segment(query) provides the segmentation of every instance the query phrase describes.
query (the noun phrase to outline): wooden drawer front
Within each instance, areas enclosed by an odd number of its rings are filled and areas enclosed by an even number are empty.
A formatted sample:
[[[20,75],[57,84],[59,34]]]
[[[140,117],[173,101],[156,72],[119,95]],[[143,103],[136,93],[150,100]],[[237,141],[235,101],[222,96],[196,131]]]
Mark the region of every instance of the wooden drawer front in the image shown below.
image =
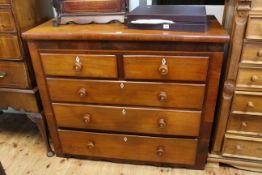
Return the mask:
[[[247,27],[246,36],[247,39],[262,39],[262,16],[250,16],[249,19]]]
[[[77,12],[117,12],[121,11],[122,7],[122,3],[121,5],[122,0],[65,0],[63,3],[63,11],[66,12],[70,13]]]
[[[161,162],[166,163],[185,164],[192,165],[195,163],[197,144],[197,139],[186,139],[166,138],[152,137],[138,136],[124,135],[102,134],[95,133],[83,132],[60,130],[59,133],[60,140],[62,144],[62,149],[64,153],[70,154],[90,156],[108,158],[122,159],[131,160]]]
[[[135,55],[137,56],[124,56],[124,67],[125,77],[128,79],[149,79],[170,80],[201,81],[205,81],[208,69],[208,65],[209,61],[208,57],[204,57],[182,56],[145,56],[141,55],[141,56]]]
[[[258,64],[262,64],[262,43],[258,42],[253,42],[251,43],[245,43],[243,48],[242,57],[242,61],[240,62],[245,63]]]
[[[204,98],[205,86],[203,85],[177,84],[173,83],[153,83],[110,81],[82,80],[51,79],[48,79],[48,85],[50,93],[51,98],[53,101],[66,102],[85,102],[90,103],[111,104],[156,106],[170,107],[200,109],[202,108],[203,100]]]
[[[21,55],[20,48],[17,36],[15,35],[1,35],[0,33],[0,59],[21,59]]]
[[[228,132],[234,131],[241,132],[246,132],[246,134],[257,135],[261,135],[262,137],[262,116],[256,115],[235,114],[230,114],[232,115],[229,118],[228,129],[227,127]]]
[[[234,98],[233,103],[233,112],[236,113],[257,113],[262,115],[262,93],[243,92],[238,91],[237,91]]]
[[[76,128],[86,129],[103,130],[143,133],[155,134],[174,135],[194,136],[198,136],[199,132],[200,122],[201,116],[201,112],[187,111],[165,110],[150,108],[141,108],[119,107],[106,106],[62,104],[53,104],[53,107],[56,118],[57,123],[59,127]]]
[[[10,4],[10,0],[0,0],[0,4],[2,5],[3,4]]]
[[[251,9],[257,11],[261,11],[262,9],[262,1],[260,0],[252,0],[251,7]]]
[[[21,88],[28,88],[29,86],[29,81],[26,67],[24,63],[16,62],[8,62],[4,61],[6,62],[0,62],[0,87],[4,87]]]
[[[226,135],[224,145],[223,152],[223,156],[228,156],[232,157],[245,158],[251,159],[262,160],[262,140],[261,138],[257,138],[238,136],[230,135]]]
[[[262,91],[262,68],[240,68],[238,75],[237,82],[237,88],[244,88],[260,90]]]
[[[65,54],[46,54],[42,53],[41,56],[44,70],[47,75],[60,76],[67,76],[90,77],[96,77],[113,78],[117,78],[118,74],[117,73],[117,63],[116,56],[112,55],[87,55]]]
[[[8,9],[3,9],[1,10],[0,8],[0,32],[15,32],[16,30],[14,21],[11,11]]]

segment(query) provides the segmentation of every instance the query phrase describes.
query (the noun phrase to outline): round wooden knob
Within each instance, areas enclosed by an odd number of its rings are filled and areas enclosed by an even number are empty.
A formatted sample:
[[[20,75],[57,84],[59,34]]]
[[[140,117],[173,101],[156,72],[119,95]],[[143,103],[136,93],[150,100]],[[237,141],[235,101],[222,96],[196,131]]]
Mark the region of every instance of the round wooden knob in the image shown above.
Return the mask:
[[[160,157],[164,155],[165,151],[164,147],[163,146],[159,146],[156,151],[157,155]]]
[[[165,119],[161,118],[162,119],[159,119],[158,123],[158,127],[162,129],[166,127],[167,125]]]
[[[80,62],[76,62],[74,66],[73,67],[76,72],[78,72],[82,71],[83,67],[83,66]]]
[[[83,118],[84,122],[87,124],[91,123],[91,115],[90,114],[86,114]]]
[[[259,78],[257,75],[253,75],[251,78],[251,80],[252,82],[256,82]]]
[[[88,149],[90,149],[90,150],[95,148],[95,143],[91,141],[90,142],[89,141],[87,145]]]
[[[262,50],[259,50],[257,53],[258,58],[259,57],[262,57]]]
[[[168,66],[163,64],[163,65],[160,66],[159,69],[160,74],[163,75],[163,76],[168,74]]]
[[[78,93],[81,98],[88,96],[87,95],[87,90],[85,88],[81,88]]]
[[[162,92],[161,91],[159,95],[159,99],[162,103],[163,102],[167,101],[167,93],[163,91]]]
[[[236,149],[239,150],[241,150],[241,146],[240,145],[236,145]]]
[[[248,107],[250,108],[254,108],[255,106],[253,102],[249,101],[247,104]]]

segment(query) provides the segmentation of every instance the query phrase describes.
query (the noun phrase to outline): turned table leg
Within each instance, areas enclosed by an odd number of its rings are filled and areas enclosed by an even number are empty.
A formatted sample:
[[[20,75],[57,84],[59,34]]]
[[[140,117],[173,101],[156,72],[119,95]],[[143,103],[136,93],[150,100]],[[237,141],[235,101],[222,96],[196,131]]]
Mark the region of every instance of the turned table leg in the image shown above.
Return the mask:
[[[50,146],[49,140],[49,136],[46,123],[44,117],[43,119],[43,114],[39,113],[27,113],[27,117],[33,122],[36,124],[42,136],[42,137],[44,140],[46,146],[47,152],[47,156],[50,157],[54,156],[54,153]]]

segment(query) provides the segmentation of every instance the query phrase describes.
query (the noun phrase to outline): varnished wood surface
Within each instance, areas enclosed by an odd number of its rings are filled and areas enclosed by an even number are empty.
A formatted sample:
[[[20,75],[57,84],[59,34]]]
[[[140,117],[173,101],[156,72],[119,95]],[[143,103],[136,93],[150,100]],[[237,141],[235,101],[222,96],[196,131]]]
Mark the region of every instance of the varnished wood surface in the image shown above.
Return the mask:
[[[262,91],[262,67],[240,67],[236,84],[236,88],[239,90],[244,89],[244,90],[255,91]]]
[[[107,78],[117,78],[118,76],[116,55],[107,55],[99,54],[101,55],[89,54],[58,54],[46,53],[42,53],[41,55],[41,59],[43,64],[43,68],[46,74],[46,75],[59,76],[67,76],[84,77]]]
[[[223,154],[221,155],[226,156],[240,158],[258,160],[262,161],[262,149],[261,151],[262,143],[262,139],[260,138],[253,138],[241,136],[236,136],[228,134],[226,135],[225,136],[225,141],[223,149]]]
[[[261,126],[262,120],[262,116],[260,115],[253,115],[243,114],[239,113],[241,114],[231,114],[231,116],[229,118],[227,132],[230,133],[245,135],[250,136],[262,136],[262,124]]]
[[[9,4],[10,2],[10,0],[0,0],[0,4]]]
[[[260,42],[245,42],[243,48],[242,57],[241,61],[242,63],[255,64],[261,65],[262,63],[262,43]],[[261,51],[261,55],[260,53]]]
[[[7,74],[2,78],[0,78],[0,87],[20,88],[30,88],[31,86],[31,85],[26,65],[22,62],[19,62],[4,61],[0,62],[0,72]]]
[[[248,26],[247,24],[246,37],[248,39],[252,39],[256,40],[260,39],[261,41],[262,37],[262,31],[260,30],[262,26],[262,15],[253,15],[255,16],[250,16],[249,19]]]
[[[63,149],[64,153],[79,155],[93,156],[95,157],[110,158],[130,160],[168,163],[185,164],[194,165],[197,151],[197,139],[183,139],[171,138],[151,137],[130,135],[116,134],[101,134],[97,133],[85,132],[62,130],[59,130],[59,134]]]
[[[102,104],[129,105],[150,106],[171,107],[191,109],[201,109],[203,104],[205,88],[205,85],[201,84],[189,84],[167,83],[134,82],[121,81],[87,80],[68,79],[64,79],[48,78],[47,82],[50,95],[52,101],[57,102],[76,102]],[[164,100],[160,101],[160,96],[166,96]],[[81,91],[85,91],[84,96],[80,97]]]
[[[102,174],[113,175],[119,174],[128,175],[203,175],[237,175],[259,175],[259,173],[251,172],[228,167],[207,167],[204,171],[174,168],[166,168],[146,166],[122,164],[98,161],[93,161],[69,158],[51,157],[52,158],[47,157],[43,141],[38,130],[32,122],[22,115],[12,114],[0,115],[0,137],[1,143],[0,152],[1,162],[5,170],[7,175],[23,175],[27,174],[32,175],[40,175],[38,174],[47,175],[82,175],[91,174],[104,175]]]
[[[0,28],[0,32],[15,32],[16,30],[15,22],[11,11],[10,9],[0,9],[0,19],[1,23]]]
[[[135,79],[164,80],[197,81],[205,81],[207,76],[208,69],[209,59],[208,57],[181,56],[174,57],[176,56],[158,55],[124,55],[123,58],[124,73],[126,79]],[[161,74],[161,70],[167,71]]]
[[[0,34],[0,60],[3,59],[22,59],[22,54],[20,49],[20,45],[18,39],[19,38],[15,35],[7,34]]]
[[[111,106],[82,105],[78,104],[64,104],[54,103],[53,106],[54,111],[58,127],[76,128],[85,129],[89,129],[107,131],[117,131],[135,133],[140,133],[169,135],[192,136],[198,136],[199,132],[201,115],[201,111],[190,111],[168,110],[159,109],[151,108],[134,108],[122,106],[117,107]]]
[[[22,34],[25,39],[48,40],[85,40],[116,40],[151,41],[174,41],[197,42],[219,42],[223,43],[228,41],[229,37],[217,21],[213,18],[212,18],[209,25],[208,31],[204,33],[176,32],[172,31],[134,30],[128,29],[126,25],[120,24],[101,24],[79,25],[75,25],[73,24],[56,27],[53,28],[52,21],[47,22]]]

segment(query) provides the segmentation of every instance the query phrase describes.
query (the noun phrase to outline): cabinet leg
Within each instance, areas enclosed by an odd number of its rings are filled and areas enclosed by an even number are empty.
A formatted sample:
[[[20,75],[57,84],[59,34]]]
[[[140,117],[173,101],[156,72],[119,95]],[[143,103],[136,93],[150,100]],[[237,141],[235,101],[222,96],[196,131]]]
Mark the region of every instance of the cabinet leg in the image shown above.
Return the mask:
[[[44,119],[43,114],[39,113],[27,113],[27,116],[30,120],[36,124],[42,136],[42,137],[44,140],[46,146],[47,152],[47,156],[50,157],[54,156],[54,153],[50,146],[48,130],[47,131],[47,126],[45,121],[45,117]]]

